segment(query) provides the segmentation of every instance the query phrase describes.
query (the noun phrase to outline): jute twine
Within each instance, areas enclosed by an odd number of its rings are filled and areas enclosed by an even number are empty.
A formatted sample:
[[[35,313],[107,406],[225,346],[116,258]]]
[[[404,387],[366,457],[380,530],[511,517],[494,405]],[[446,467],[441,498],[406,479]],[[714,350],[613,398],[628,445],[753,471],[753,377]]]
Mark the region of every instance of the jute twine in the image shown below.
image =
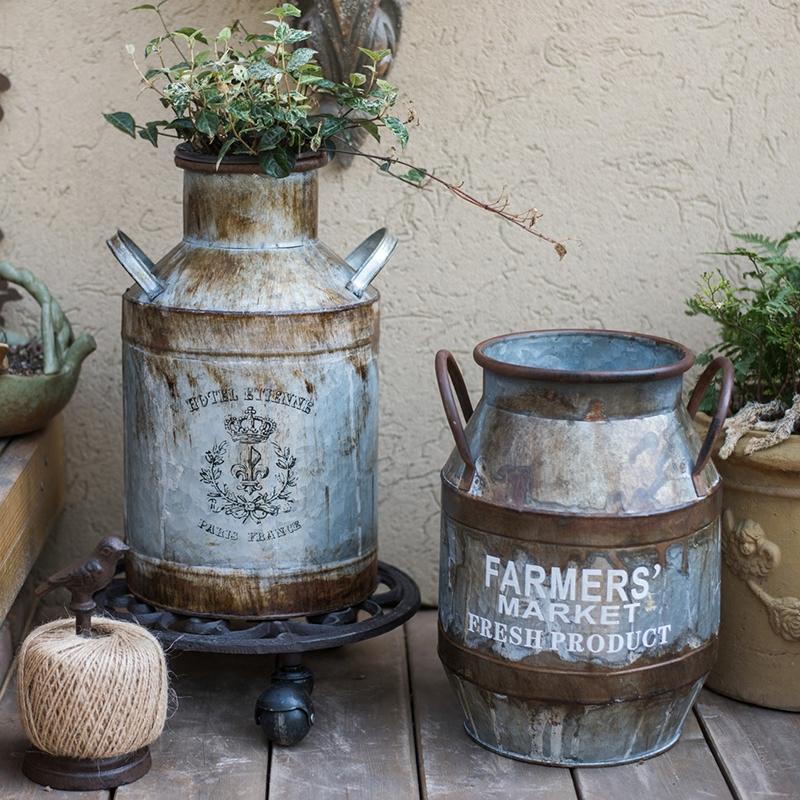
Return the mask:
[[[18,700],[21,720],[28,737],[37,748],[52,755],[80,758],[105,758],[131,752],[151,743],[159,736],[165,724],[168,696],[168,678],[164,655],[156,639],[141,626],[105,618],[93,618],[91,638],[77,636],[73,619],[63,619],[45,624],[34,630],[23,642],[19,655],[18,682]]]

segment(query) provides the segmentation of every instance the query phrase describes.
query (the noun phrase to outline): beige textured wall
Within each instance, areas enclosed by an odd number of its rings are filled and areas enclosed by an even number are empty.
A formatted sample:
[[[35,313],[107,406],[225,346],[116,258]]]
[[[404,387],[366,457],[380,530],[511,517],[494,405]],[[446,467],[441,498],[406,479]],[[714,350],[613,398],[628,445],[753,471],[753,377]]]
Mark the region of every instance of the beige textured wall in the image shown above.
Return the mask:
[[[383,222],[400,235],[402,246],[378,283],[384,296],[382,352],[381,543],[383,557],[412,570],[429,601],[435,597],[438,527],[438,471],[451,446],[431,374],[434,350],[446,345],[460,356],[475,397],[480,377],[468,354],[477,340],[512,329],[576,325],[628,328],[665,334],[702,348],[708,329],[682,315],[682,300],[706,260],[697,254],[721,247],[731,230],[752,227],[777,233],[800,217],[797,206],[800,148],[797,129],[800,5],[789,0],[754,2],[670,0],[496,0],[493,15],[481,20],[478,3],[413,0],[393,78],[415,101],[423,126],[414,132],[410,156],[490,198],[506,185],[517,206],[535,205],[545,212],[541,227],[566,238],[571,252],[563,263],[529,236],[438,192],[414,193],[360,164],[345,174],[329,167],[323,179],[321,233],[340,252]],[[148,15],[123,13],[132,0],[4,0],[0,5],[0,71],[9,74],[14,88],[0,100],[7,113],[0,125],[0,255],[44,275],[79,330],[90,330],[99,341],[68,413],[69,506],[48,554],[49,564],[85,551],[87,544],[121,525],[121,484],[119,296],[128,283],[102,242],[119,225],[156,257],[180,236],[179,175],[166,148],[156,152],[117,133],[101,121],[100,112],[117,108],[144,109],[122,45],[147,40],[154,26]],[[255,19],[259,2],[170,2],[175,17],[215,29],[234,16]]]

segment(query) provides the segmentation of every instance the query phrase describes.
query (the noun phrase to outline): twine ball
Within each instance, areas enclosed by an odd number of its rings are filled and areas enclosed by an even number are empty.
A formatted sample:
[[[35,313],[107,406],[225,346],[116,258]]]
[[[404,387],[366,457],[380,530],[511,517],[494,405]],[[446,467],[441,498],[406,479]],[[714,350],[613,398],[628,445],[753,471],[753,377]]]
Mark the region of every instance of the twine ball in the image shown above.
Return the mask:
[[[74,619],[63,619],[45,624],[34,630],[24,641],[19,654],[18,699],[21,721],[29,739],[39,749],[52,755],[85,759],[107,758],[132,752],[153,742],[164,729],[168,700],[168,674],[163,652],[158,642],[148,631],[134,624],[105,618],[92,618],[92,637],[77,636]]]

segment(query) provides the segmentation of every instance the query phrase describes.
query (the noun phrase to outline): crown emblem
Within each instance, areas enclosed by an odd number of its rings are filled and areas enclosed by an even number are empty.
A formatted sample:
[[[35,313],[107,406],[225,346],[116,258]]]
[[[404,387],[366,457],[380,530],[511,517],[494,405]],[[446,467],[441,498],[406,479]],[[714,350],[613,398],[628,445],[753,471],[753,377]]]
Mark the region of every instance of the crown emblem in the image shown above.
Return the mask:
[[[232,440],[247,444],[256,444],[267,440],[276,429],[276,424],[271,418],[258,416],[252,406],[246,409],[244,415],[240,417],[230,415],[225,418],[225,428]]]

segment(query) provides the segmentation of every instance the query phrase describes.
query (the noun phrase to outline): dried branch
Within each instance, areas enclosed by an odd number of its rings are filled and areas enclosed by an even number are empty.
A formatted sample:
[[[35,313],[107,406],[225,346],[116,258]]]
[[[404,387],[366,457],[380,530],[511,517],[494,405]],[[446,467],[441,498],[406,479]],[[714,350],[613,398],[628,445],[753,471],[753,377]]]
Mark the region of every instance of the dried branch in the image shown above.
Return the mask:
[[[755,438],[750,441],[745,448],[745,454],[749,455],[756,452],[776,445],[790,437],[797,427],[800,420],[800,394],[794,396],[792,404],[786,411],[784,415],[777,423],[773,431],[763,438]]]
[[[534,207],[518,213],[508,210],[509,201],[505,191],[494,201],[487,202],[479,199],[465,191],[462,184],[454,184],[428,171],[396,157],[368,153],[358,150],[342,150],[337,148],[337,152],[365,158],[379,167],[381,171],[403,182],[420,189],[430,182],[438,184],[455,196],[477,207],[494,214],[553,246],[560,259],[563,259],[567,252],[566,245],[533,227],[543,215]],[[390,171],[393,166],[401,166],[411,171],[403,175]],[[414,178],[409,178],[410,173]]]
[[[720,458],[725,459],[732,454],[739,440],[745,435],[754,429],[757,423],[779,416],[786,409],[780,399],[776,399],[768,403],[749,402],[744,406],[732,417],[724,422],[725,440],[719,452]]]

